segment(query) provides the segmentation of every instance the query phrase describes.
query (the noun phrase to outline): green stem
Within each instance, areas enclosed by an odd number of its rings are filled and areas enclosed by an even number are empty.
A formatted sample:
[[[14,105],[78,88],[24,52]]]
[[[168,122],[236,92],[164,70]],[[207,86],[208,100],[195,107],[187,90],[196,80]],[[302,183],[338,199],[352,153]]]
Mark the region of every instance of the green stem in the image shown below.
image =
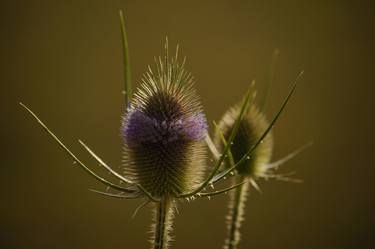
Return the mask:
[[[241,224],[244,219],[243,214],[244,216],[244,211],[245,203],[249,186],[249,182],[245,182],[244,184],[240,186],[234,191],[230,192],[229,208],[229,212],[227,217],[228,233],[226,241],[225,239],[224,249],[236,249],[238,244],[240,240],[240,231],[239,231]],[[243,182],[245,177],[236,177],[235,182]]]
[[[154,234],[153,249],[167,249],[169,243],[171,239],[169,233],[171,229],[173,215],[172,204],[169,198],[163,198],[160,202],[156,203],[156,210],[154,230]]]

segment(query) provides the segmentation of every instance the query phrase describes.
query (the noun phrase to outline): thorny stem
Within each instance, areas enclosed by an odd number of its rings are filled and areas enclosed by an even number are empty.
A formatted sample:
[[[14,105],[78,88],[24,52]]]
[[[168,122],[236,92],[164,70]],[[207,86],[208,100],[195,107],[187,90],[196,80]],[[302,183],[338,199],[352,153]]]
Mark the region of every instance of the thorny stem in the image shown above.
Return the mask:
[[[172,205],[171,200],[166,197],[161,200],[161,201],[156,203],[156,210],[154,230],[153,245],[153,249],[167,249],[170,241],[171,240],[169,232],[171,228],[172,221],[173,215],[173,209]]]
[[[230,193],[230,197],[229,204],[228,208],[229,210],[227,218],[228,232],[226,240],[225,239],[224,249],[237,249],[237,246],[240,240],[240,228],[241,224],[244,219],[244,210],[247,193],[249,188],[249,184],[250,183],[246,182],[234,191]],[[240,181],[240,182],[244,181],[244,177],[242,176],[234,180],[236,182]]]

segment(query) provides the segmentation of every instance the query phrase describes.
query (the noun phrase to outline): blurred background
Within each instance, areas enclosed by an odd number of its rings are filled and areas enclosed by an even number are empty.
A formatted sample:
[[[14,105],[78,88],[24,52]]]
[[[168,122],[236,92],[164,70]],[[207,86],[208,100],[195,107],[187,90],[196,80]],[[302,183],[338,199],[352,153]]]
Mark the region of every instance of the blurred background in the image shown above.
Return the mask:
[[[125,8],[133,79],[137,85],[148,64],[153,64],[153,57],[163,53],[163,43],[167,34],[172,48],[179,42],[181,54],[187,56],[187,67],[193,74],[209,120],[218,120],[228,107],[240,100],[252,79],[256,79],[260,97],[268,77],[273,49],[278,48],[280,53],[267,111],[268,118],[274,115],[301,69],[306,70],[298,89],[274,129],[275,141],[274,160],[313,140],[314,145],[282,168],[280,172],[297,171],[297,177],[304,180],[302,184],[268,181],[259,181],[263,194],[252,191],[247,204],[240,248],[266,249],[271,248],[372,248],[375,222],[374,209],[374,156],[371,152],[374,140],[374,31],[375,7],[372,1],[262,1],[256,0],[228,1],[41,1],[2,0],[0,4],[1,127],[0,248],[149,248],[150,208],[145,208],[132,220],[131,214],[142,201],[111,199],[88,192],[88,188],[105,189],[75,165],[18,104],[20,100],[28,105],[92,168],[107,176],[79,146],[76,139],[81,138],[109,164],[117,168],[121,163],[120,120],[124,110],[121,36],[118,15],[118,8]],[[226,196],[219,196],[210,200],[204,199],[179,205],[179,213],[175,220],[173,248],[222,248],[225,232]]]

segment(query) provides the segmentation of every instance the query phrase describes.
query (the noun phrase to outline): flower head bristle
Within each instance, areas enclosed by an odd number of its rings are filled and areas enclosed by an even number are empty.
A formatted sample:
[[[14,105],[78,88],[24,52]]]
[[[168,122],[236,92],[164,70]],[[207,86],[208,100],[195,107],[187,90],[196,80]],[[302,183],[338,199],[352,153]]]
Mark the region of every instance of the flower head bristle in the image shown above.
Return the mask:
[[[261,137],[263,132],[267,129],[268,123],[265,117],[256,106],[252,105],[242,119],[237,133],[233,141],[231,150],[235,164],[240,160],[257,141]],[[272,155],[273,141],[272,133],[270,132],[256,148],[252,155],[240,164],[236,169],[239,174],[245,176],[251,176],[255,177],[264,173],[265,167],[264,167],[270,160]],[[224,115],[219,124],[219,128],[227,139],[233,127],[234,123],[239,114],[239,106],[238,105],[229,109]],[[221,152],[223,149],[223,144],[222,144],[219,136],[216,136],[214,140],[216,145]]]
[[[203,142],[207,129],[206,119],[201,106],[200,101],[193,87],[193,78],[184,68],[184,62],[180,65],[177,59],[177,55],[169,62],[167,44],[165,59],[159,58],[156,62],[156,74],[150,67],[143,77],[141,85],[134,96],[123,120],[122,133],[124,140],[124,173],[134,181],[145,187],[152,195],[160,197],[166,195],[176,196],[194,187],[201,178],[205,156],[205,148]]]

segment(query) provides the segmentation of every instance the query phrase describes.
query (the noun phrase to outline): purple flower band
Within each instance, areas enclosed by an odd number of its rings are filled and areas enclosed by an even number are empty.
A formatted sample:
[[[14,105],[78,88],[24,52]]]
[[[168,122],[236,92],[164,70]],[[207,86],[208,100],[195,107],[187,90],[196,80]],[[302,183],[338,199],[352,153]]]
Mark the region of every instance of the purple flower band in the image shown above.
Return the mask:
[[[207,124],[205,116],[202,112],[189,117],[183,117],[173,120],[156,120],[155,118],[151,118],[139,110],[132,110],[128,115],[128,116],[122,130],[124,138],[129,146],[145,143],[155,143],[160,142],[164,144],[177,141],[195,141],[204,139],[207,131]]]

